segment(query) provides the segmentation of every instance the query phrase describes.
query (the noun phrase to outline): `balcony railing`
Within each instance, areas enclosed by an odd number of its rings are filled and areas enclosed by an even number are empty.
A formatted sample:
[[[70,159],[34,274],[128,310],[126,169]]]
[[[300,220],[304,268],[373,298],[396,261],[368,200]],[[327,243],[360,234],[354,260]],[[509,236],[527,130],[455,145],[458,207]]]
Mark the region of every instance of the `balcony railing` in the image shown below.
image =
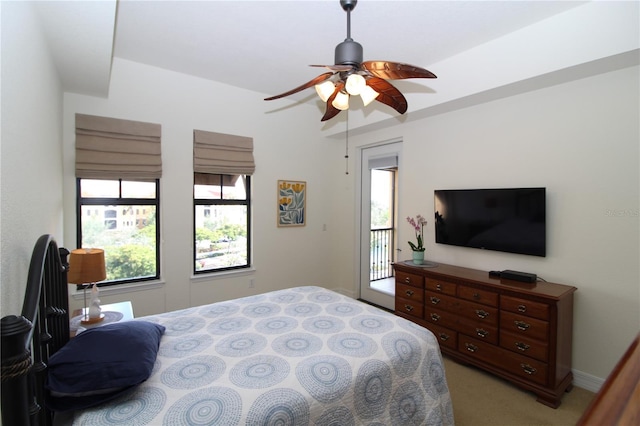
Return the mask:
[[[393,228],[380,228],[378,229],[372,229],[370,237],[371,245],[371,253],[370,257],[371,261],[370,274],[370,281],[374,281],[388,278],[393,276],[393,270],[391,266],[394,246],[394,232]]]

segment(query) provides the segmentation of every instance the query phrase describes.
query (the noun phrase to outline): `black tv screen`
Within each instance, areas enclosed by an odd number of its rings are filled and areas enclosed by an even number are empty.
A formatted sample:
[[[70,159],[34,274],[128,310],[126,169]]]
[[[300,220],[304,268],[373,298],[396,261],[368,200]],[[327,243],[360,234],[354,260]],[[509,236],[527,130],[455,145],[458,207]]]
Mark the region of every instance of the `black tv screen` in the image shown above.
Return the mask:
[[[435,190],[435,235],[436,243],[538,256],[546,256],[546,188],[515,188],[511,189],[473,189]]]

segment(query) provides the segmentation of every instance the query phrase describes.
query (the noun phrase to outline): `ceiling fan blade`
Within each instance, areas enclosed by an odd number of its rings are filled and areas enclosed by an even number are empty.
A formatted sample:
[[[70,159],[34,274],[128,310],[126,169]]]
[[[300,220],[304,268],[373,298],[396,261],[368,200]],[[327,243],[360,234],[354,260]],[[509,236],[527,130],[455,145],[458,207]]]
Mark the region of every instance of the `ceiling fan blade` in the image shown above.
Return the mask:
[[[403,114],[407,111],[408,107],[406,99],[399,90],[390,83],[382,78],[375,77],[371,77],[366,80],[367,85],[379,93],[375,100],[391,107],[401,114]]]
[[[375,77],[394,80],[397,79],[420,78],[437,78],[436,75],[425,69],[408,64],[384,61],[366,61],[362,63],[361,67]]]
[[[324,115],[320,121],[323,122],[328,120],[338,115],[341,111],[333,106],[332,103],[335,98],[340,91],[344,88],[344,84],[338,83],[332,95],[327,99],[326,106],[326,110]]]
[[[291,90],[281,94],[274,96],[263,99],[267,101],[277,99],[288,96],[320,83],[330,78],[333,74],[332,72],[328,72],[320,75],[308,82]]]
[[[340,72],[349,71],[354,68],[352,65],[348,65],[336,64],[334,65],[308,65],[311,67],[319,67],[326,68],[335,72]]]

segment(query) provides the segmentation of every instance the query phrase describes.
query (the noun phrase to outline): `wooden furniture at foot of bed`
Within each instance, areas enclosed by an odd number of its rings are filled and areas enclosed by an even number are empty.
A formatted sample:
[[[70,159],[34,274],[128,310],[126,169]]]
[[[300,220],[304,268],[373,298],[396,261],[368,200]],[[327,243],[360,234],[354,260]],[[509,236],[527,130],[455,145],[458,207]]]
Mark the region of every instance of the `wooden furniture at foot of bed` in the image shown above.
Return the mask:
[[[590,404],[576,426],[598,425],[603,426],[610,425],[623,426],[640,424],[640,334],[638,334],[605,382],[595,398]]]
[[[576,287],[546,282],[525,283],[490,277],[489,272],[443,264],[434,264],[431,268],[400,262],[394,264],[396,278],[395,309],[396,314],[411,320],[431,330],[439,340],[441,351],[455,360],[476,366],[505,379],[524,389],[534,392],[541,403],[556,409],[560,404],[562,395],[571,389],[573,377],[571,367],[572,355],[573,297]]]

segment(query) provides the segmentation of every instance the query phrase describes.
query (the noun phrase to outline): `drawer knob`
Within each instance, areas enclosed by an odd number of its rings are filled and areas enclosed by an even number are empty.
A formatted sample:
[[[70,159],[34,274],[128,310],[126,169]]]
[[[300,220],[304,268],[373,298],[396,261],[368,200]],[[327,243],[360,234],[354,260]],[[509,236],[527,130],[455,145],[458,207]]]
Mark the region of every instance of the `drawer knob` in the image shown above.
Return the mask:
[[[479,318],[484,319],[488,317],[489,315],[489,313],[483,310],[475,310],[476,313]]]
[[[431,320],[434,322],[438,322],[441,317],[437,314],[433,313],[430,316]]]
[[[441,284],[436,284],[436,290],[441,291],[442,291],[442,287]]]
[[[483,329],[479,328],[476,329],[476,333],[479,337],[484,338],[486,338],[489,334],[489,332]]]
[[[404,306],[406,311],[411,312],[414,308],[414,307],[410,305],[406,305]]]
[[[441,300],[439,298],[432,296],[430,298],[432,304],[437,305]]]
[[[473,296],[473,298],[477,300],[478,299],[480,299],[480,295],[478,293],[474,293]]]
[[[521,364],[521,368],[525,371],[524,372],[530,375],[534,375],[537,371],[537,369],[532,366],[528,364],[523,364],[525,363]]]
[[[518,312],[523,313],[527,312],[525,311],[527,310],[526,305],[521,304],[517,306],[517,308]]]
[[[411,290],[406,290],[406,294],[409,298],[410,297],[414,295],[414,292]]]
[[[528,345],[522,342],[515,342],[515,346],[521,351],[526,352],[530,347],[530,345]]]
[[[445,333],[440,333],[439,336],[442,341],[446,341],[451,337]]]
[[[410,277],[405,277],[404,281],[407,283],[410,283],[411,281]]]
[[[465,348],[466,346],[467,351],[474,353],[478,350],[478,347],[476,345],[469,343],[465,343]]]
[[[531,325],[523,321],[516,320],[514,322],[517,328],[522,331],[527,331],[529,328],[530,326]]]

